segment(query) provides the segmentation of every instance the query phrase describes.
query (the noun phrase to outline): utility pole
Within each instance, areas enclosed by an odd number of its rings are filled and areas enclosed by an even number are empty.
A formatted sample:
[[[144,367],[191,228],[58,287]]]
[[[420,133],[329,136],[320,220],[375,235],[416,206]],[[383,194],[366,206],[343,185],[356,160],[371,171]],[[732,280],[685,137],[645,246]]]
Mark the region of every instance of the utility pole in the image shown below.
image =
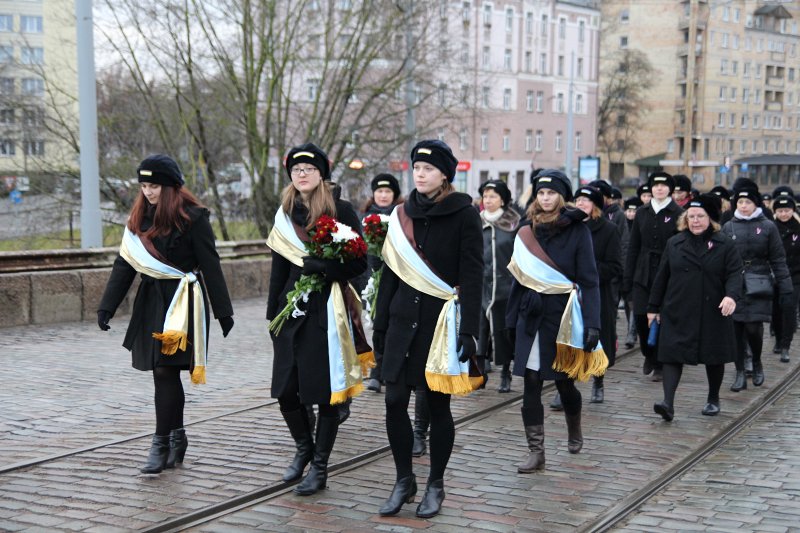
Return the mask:
[[[573,155],[574,119],[573,107],[574,77],[575,54],[573,50],[571,55],[570,78],[567,103],[567,129],[566,150],[565,173],[572,183],[573,190],[577,190],[579,185],[577,177],[573,179],[572,173]]]
[[[92,0],[75,0],[76,27],[77,33],[77,50],[80,146],[81,200],[81,248],[103,247],[102,226],[100,212],[99,177],[97,129],[96,80],[94,58]]]
[[[408,162],[408,170],[405,178],[404,189],[407,193],[414,189],[413,172],[413,166],[410,160],[410,155],[413,148],[416,143],[415,101],[416,97],[413,77],[414,63],[413,19],[414,7],[414,0],[408,0],[407,4],[405,22],[406,30],[405,34],[406,44],[406,58],[405,65],[406,103],[407,107],[406,118],[406,132],[408,139],[408,148],[406,152],[406,157],[409,157]]]
[[[697,0],[690,0],[689,23],[689,32],[688,39],[686,85],[685,116],[683,163],[685,174],[691,178],[690,160],[694,159],[693,140],[694,135],[695,113],[694,105],[695,97],[695,82],[696,60],[697,34]]]

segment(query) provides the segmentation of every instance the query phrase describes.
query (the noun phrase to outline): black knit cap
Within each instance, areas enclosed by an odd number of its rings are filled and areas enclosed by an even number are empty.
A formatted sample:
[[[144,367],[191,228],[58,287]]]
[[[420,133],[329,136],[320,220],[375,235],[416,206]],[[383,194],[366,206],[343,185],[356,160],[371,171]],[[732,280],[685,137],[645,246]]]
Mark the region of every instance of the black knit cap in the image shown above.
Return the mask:
[[[772,195],[774,199],[776,199],[781,196],[786,195],[790,196],[794,198],[795,195],[793,190],[790,186],[786,185],[780,185],[774,189]]]
[[[503,207],[509,207],[511,203],[511,193],[506,183],[501,180],[489,180],[480,185],[478,191],[481,197],[486,190],[493,190],[500,196],[503,203]]]
[[[401,194],[399,182],[392,174],[384,173],[380,173],[373,178],[371,182],[371,189],[374,193],[379,188],[385,187],[391,189],[394,194],[394,200],[397,200]]]
[[[623,197],[622,191],[618,188],[616,187],[612,187],[612,189],[611,198],[617,200],[622,199]]]
[[[583,186],[578,189],[575,194],[575,198],[584,197],[588,198],[597,208],[602,210],[604,205],[604,196],[600,189],[591,185],[586,185],[588,186]]]
[[[312,143],[306,143],[290,149],[286,157],[285,166],[288,175],[291,179],[291,170],[294,165],[301,163],[306,163],[315,167],[319,170],[323,180],[331,180],[330,163],[327,154],[320,148]]]
[[[642,184],[637,188],[636,192],[636,196],[639,197],[643,194],[646,193],[651,194],[651,191],[649,183],[644,183],[646,184]]]
[[[529,179],[531,185],[534,185],[535,181],[538,176],[544,169],[542,168],[537,168],[532,170]]]
[[[724,186],[719,185],[712,188],[709,192],[709,194],[713,194],[717,196],[722,199],[730,200],[730,193]]]
[[[536,193],[543,188],[547,188],[558,192],[567,202],[572,200],[572,189],[570,181],[563,172],[556,169],[542,169],[536,179],[534,187]]]
[[[768,201],[772,200],[772,195],[768,193],[764,193],[761,195],[762,201]]]
[[[677,174],[672,177],[675,181],[674,191],[681,191],[689,193],[692,189],[691,180],[685,175]]]
[[[788,195],[783,195],[776,197],[772,205],[772,210],[774,211],[780,208],[789,208],[795,211],[796,207],[796,203],[793,197]]]
[[[607,198],[611,198],[613,193],[613,189],[610,183],[602,179],[598,179],[588,183],[588,185],[597,189],[601,192],[602,196]]]
[[[179,188],[183,186],[185,182],[180,168],[175,160],[164,154],[153,154],[141,161],[137,169],[138,181],[151,183]]]
[[[687,210],[692,207],[703,208],[712,221],[719,222],[721,214],[721,199],[716,195],[708,193],[706,194],[702,194],[697,197],[690,200],[685,207]]]
[[[447,178],[449,182],[452,182],[455,176],[458,161],[455,157],[450,147],[442,141],[438,140],[422,140],[415,145],[411,152],[411,157],[412,165],[418,161],[428,162],[441,171]]]
[[[643,203],[638,196],[632,196],[625,201],[624,204],[625,209],[636,209],[644,204]]]
[[[675,180],[673,176],[665,172],[661,171],[662,172],[657,172],[651,173],[648,179],[648,185],[651,191],[654,185],[659,184],[667,185],[669,188],[670,194],[674,191],[675,187]]]
[[[754,190],[754,191],[758,192],[758,187],[757,183],[750,179],[744,177],[740,177],[735,180],[732,186],[732,190],[735,196],[738,192],[744,189]]]
[[[757,205],[755,206],[762,207],[762,199],[760,194],[757,189],[747,188],[735,191],[734,198],[731,200],[737,203],[739,199],[745,198],[750,200]]]

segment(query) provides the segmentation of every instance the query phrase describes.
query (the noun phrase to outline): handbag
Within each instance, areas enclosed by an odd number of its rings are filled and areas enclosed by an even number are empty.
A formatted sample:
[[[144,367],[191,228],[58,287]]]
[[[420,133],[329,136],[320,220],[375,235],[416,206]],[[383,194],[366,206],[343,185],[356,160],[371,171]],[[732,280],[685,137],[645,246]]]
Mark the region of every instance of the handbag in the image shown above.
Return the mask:
[[[745,295],[749,297],[758,298],[771,298],[773,294],[773,285],[772,276],[768,274],[762,274],[744,271],[744,275]]]

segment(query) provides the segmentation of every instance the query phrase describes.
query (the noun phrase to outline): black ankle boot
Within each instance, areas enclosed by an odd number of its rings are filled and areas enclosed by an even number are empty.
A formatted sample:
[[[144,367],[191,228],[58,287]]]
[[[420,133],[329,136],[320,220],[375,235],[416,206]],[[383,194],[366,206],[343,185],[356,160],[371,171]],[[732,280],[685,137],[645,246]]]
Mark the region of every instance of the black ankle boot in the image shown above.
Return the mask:
[[[670,422],[674,419],[674,410],[673,406],[669,405],[662,401],[654,404],[654,412],[660,415],[665,421]]]
[[[596,375],[593,380],[592,392],[591,396],[590,403],[604,403],[604,385],[603,376],[597,377]]]
[[[787,348],[783,348],[781,352],[780,362],[785,363],[791,362],[790,361],[789,353]]]
[[[296,452],[292,462],[285,472],[282,478],[284,482],[291,482],[300,478],[303,474],[305,468],[311,460],[314,452],[314,444],[307,411],[305,408],[301,407],[292,411],[285,412],[281,412],[295,442],[296,446]]]
[[[338,416],[332,417],[319,417],[317,424],[317,432],[314,447],[314,451],[309,472],[303,480],[294,490],[296,494],[305,496],[314,494],[317,492],[326,488],[328,461],[338,432],[339,420]]]
[[[165,469],[170,449],[170,435],[153,435],[152,442],[147,462],[140,470],[142,473],[151,474],[159,473]]]
[[[178,464],[182,464],[188,444],[188,440],[184,428],[171,430],[169,441],[169,452],[165,468],[169,469],[173,468]]]
[[[442,503],[445,497],[445,493],[443,487],[443,479],[433,481],[429,481],[427,485],[426,490],[421,502],[416,511],[416,516],[422,518],[430,518],[438,514],[441,508]]]
[[[412,503],[417,492],[416,476],[412,474],[397,481],[388,500],[380,507],[379,512],[380,516],[392,516],[397,514],[405,503]]]
[[[502,367],[500,384],[498,390],[499,393],[509,393],[511,390],[511,384],[512,378],[510,369],[508,363]]]
[[[759,360],[758,362],[754,362],[753,367],[752,382],[754,386],[760,386],[764,383],[765,377],[762,364]]]
[[[563,405],[560,397],[560,393],[556,392],[556,393],[551,402],[549,406],[551,410],[559,411],[563,411]]]
[[[747,389],[747,382],[745,372],[744,370],[737,370],[735,380],[733,384],[731,385],[730,390],[736,392]]]

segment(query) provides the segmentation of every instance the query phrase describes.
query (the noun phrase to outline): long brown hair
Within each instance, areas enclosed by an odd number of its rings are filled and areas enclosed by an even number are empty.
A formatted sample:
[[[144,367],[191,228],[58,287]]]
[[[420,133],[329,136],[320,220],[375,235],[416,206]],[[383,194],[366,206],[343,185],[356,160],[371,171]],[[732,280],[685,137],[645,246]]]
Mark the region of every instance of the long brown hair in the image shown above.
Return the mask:
[[[336,216],[336,205],[330,188],[331,186],[329,181],[321,180],[320,184],[311,193],[305,204],[309,211],[307,223],[305,227],[306,231],[312,229],[319,217],[323,215]],[[281,204],[284,211],[287,215],[290,215],[296,200],[300,196],[299,192],[291,182],[282,190]]]
[[[150,239],[154,237],[166,236],[175,229],[183,229],[187,227],[191,220],[187,211],[187,207],[204,207],[202,203],[189,191],[184,187],[177,188],[172,186],[162,185],[158,202],[155,206],[152,226],[145,232],[140,229],[150,205],[141,189],[132,207],[127,225],[128,229],[135,234]]]
[[[534,228],[540,224],[550,224],[556,221],[560,217],[562,209],[567,205],[564,200],[563,196],[559,195],[559,199],[557,204],[551,212],[545,212],[535,198],[529,207],[526,213]]]

